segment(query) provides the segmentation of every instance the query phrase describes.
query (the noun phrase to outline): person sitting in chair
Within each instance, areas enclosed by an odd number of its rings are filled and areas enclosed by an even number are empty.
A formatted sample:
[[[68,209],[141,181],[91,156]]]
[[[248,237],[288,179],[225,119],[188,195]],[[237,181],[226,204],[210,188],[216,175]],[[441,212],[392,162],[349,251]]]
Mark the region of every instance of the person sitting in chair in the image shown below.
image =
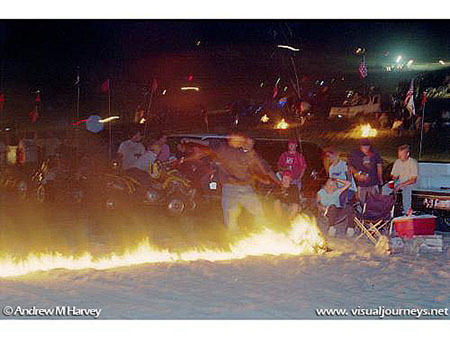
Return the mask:
[[[347,204],[348,205],[341,206],[340,199],[340,195],[352,186],[350,181],[331,178],[325,184],[317,193],[317,199],[319,211],[324,212],[329,221],[330,228],[336,225],[339,220],[346,215],[347,217],[347,221],[345,227],[336,228],[336,235],[342,235],[346,234],[346,230],[352,220],[351,213],[351,206]]]

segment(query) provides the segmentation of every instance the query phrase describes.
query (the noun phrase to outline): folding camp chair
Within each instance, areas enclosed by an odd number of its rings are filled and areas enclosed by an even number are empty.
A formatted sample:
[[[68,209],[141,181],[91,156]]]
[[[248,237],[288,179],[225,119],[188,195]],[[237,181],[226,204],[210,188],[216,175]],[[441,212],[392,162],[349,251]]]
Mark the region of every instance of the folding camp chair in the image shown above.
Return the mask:
[[[362,212],[357,212],[354,221],[361,231],[361,234],[357,237],[358,239],[365,235],[373,244],[377,244],[378,240],[383,236],[382,232],[389,226],[394,215],[395,200],[395,196],[391,195],[369,195],[366,202],[363,206]]]

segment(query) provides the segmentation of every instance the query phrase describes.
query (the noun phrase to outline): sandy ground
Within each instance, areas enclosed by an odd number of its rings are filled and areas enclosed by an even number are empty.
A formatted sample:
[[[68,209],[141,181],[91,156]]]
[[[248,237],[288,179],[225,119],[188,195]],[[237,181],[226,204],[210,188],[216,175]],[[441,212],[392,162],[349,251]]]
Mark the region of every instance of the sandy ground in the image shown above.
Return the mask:
[[[255,257],[236,261],[216,262],[199,261],[190,263],[164,264],[147,264],[103,271],[88,270],[78,271],[57,270],[33,273],[22,277],[0,279],[0,305],[5,305],[42,308],[65,305],[83,308],[102,308],[101,318],[128,319],[217,319],[264,318],[268,319],[303,318],[318,319],[315,310],[319,308],[375,308],[382,306],[389,308],[448,308],[450,304],[450,264],[440,255],[426,257],[388,256],[377,254],[369,244],[360,241],[346,240],[333,240],[329,243],[332,250],[326,254],[294,257]],[[339,318],[356,319],[348,316]]]

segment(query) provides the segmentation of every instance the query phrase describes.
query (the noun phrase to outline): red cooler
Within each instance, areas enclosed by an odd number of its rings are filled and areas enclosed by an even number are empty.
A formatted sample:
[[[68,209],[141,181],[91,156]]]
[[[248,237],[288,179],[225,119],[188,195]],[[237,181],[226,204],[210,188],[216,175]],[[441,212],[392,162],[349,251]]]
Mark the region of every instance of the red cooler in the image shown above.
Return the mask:
[[[434,235],[435,227],[435,221],[436,217],[432,215],[419,215],[421,216],[398,217],[393,220],[396,233],[401,237],[405,237],[410,238],[417,235]]]

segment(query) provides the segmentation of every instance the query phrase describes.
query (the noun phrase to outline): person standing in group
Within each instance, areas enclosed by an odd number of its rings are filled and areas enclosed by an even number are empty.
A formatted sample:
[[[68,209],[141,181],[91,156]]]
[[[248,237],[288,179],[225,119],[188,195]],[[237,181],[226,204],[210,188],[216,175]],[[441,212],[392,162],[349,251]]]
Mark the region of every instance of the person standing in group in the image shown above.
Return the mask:
[[[155,142],[152,147],[153,151],[157,153],[157,160],[161,162],[166,162],[169,160],[170,154],[170,148],[168,144],[167,143],[167,136],[163,135],[164,134],[159,134],[157,137]]]
[[[403,212],[408,216],[412,214],[411,202],[412,198],[412,191],[415,187],[418,179],[418,162],[414,159],[410,157],[410,145],[403,145],[398,148],[398,159],[394,163],[391,174],[393,180],[397,181],[394,186],[394,194],[401,190],[402,196]]]
[[[152,151],[150,142],[147,141],[146,147],[146,151],[133,162],[130,167],[126,170],[125,174],[137,180],[143,187],[150,188],[151,186],[151,179],[150,175],[153,163],[156,161],[157,154]]]
[[[345,193],[341,194],[340,199],[341,205],[345,205],[351,201],[355,195],[357,190],[355,181],[346,162],[340,158],[339,153],[333,148],[329,148],[325,153],[330,162],[330,165],[328,170],[329,174],[329,178],[339,179],[344,180],[351,182],[349,189]],[[340,187],[339,184],[338,182],[338,187]]]
[[[27,132],[24,137],[20,141],[18,147],[18,153],[20,154],[18,157],[18,163],[26,166],[31,167],[37,164],[39,159],[39,149],[37,143],[37,139],[36,134],[31,132]]]
[[[130,134],[130,138],[127,140],[122,142],[119,147],[118,153],[121,158],[122,164],[122,170],[128,170],[141,155],[143,155],[146,150],[143,144],[141,143],[142,137],[140,130],[133,130]]]
[[[364,138],[360,140],[360,147],[352,152],[350,156],[349,166],[352,173],[355,177],[357,182],[358,196],[359,201],[363,204],[365,203],[369,195],[374,195],[379,193],[379,185],[382,185],[382,161],[380,155],[372,147],[369,139]]]
[[[299,191],[295,185],[291,185],[292,177],[292,171],[284,171],[283,174],[280,188],[276,192],[276,197],[274,206],[277,219],[283,219],[283,209],[285,209],[287,213],[289,220],[293,220],[298,213],[300,209],[299,200]]]
[[[291,184],[296,185],[301,193],[302,184],[301,181],[307,167],[306,161],[301,153],[297,151],[298,144],[296,139],[290,139],[288,142],[288,149],[286,152],[282,153],[278,160],[278,169],[281,171],[277,173],[277,175],[281,181],[281,173],[284,171],[292,171],[292,180]]]

